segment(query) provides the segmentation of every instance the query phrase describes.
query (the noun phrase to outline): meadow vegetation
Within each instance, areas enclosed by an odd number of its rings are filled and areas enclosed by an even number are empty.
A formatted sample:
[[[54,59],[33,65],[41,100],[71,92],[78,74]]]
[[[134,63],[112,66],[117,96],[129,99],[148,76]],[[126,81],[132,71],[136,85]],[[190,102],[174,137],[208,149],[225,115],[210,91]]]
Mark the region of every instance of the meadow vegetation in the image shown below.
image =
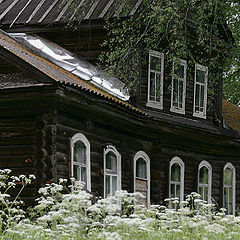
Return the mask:
[[[177,198],[173,199],[166,199],[166,206],[154,205],[145,206],[136,204],[136,199],[139,199],[138,193],[134,194],[123,191],[117,192],[116,196],[103,199],[96,199],[91,194],[84,190],[84,185],[80,182],[71,179],[69,184],[69,180],[64,179],[60,179],[58,184],[53,183],[47,185],[39,190],[39,197],[35,206],[25,211],[21,208],[23,203],[19,200],[19,196],[24,187],[36,178],[32,175],[28,177],[21,175],[18,177],[10,176],[10,170],[0,170],[0,224],[1,228],[0,239],[24,240],[37,239],[56,239],[61,240],[78,239],[101,240],[105,239],[110,240],[114,240],[127,239],[125,240],[160,239],[164,240],[191,239],[212,239],[240,239],[240,217],[234,216],[226,215],[224,209],[217,210],[213,204],[208,204],[202,201],[199,194],[192,193],[186,197],[186,201],[180,202]],[[19,194],[16,198],[12,198],[8,193],[13,188],[19,188]]]

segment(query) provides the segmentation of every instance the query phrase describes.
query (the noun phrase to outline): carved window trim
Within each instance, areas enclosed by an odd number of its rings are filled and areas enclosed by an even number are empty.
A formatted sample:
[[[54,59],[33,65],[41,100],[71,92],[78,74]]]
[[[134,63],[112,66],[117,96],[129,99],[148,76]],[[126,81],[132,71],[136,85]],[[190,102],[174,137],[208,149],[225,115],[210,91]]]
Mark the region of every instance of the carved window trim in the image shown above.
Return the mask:
[[[171,184],[178,185],[180,185],[180,201],[183,201],[184,195],[184,177],[185,165],[181,158],[180,158],[176,156],[175,157],[174,156],[170,162],[169,169],[169,198],[171,198]],[[180,182],[172,181],[171,178],[171,171],[172,167],[176,162],[180,167],[180,174],[181,174],[180,178]]]
[[[205,119],[207,118],[206,114],[207,106],[207,95],[208,77],[208,67],[199,64],[195,64],[195,69],[194,86],[194,97],[193,112],[193,116]],[[196,93],[197,85],[202,86],[204,87],[203,110],[202,112],[196,110]],[[204,84],[196,81],[197,77],[197,70],[199,70],[205,72],[205,79]]]
[[[87,180],[86,185],[86,189],[91,192],[91,170],[90,153],[90,143],[86,137],[81,133],[76,133],[71,139],[71,175],[73,178],[73,167],[74,165],[78,165],[80,168],[82,165],[83,164],[74,161],[73,159],[74,153],[74,144],[79,141],[83,143],[85,145],[86,149],[86,164],[83,166],[86,167],[86,173],[87,177],[86,178]],[[78,180],[80,179],[75,179]]]
[[[109,145],[104,148],[104,154],[103,152],[104,158],[104,193],[104,198],[106,198],[108,196],[112,196],[112,184],[110,184],[110,190],[111,194],[109,195],[107,195],[106,190],[106,176],[110,176],[111,181],[112,181],[112,177],[117,177],[117,191],[121,190],[121,155],[113,145]],[[117,173],[111,173],[106,167],[106,155],[110,152],[111,152],[116,155],[117,161]]]
[[[187,61],[182,59],[176,59],[174,60],[173,61],[172,76],[171,99],[171,106],[170,111],[173,112],[181,114],[185,114],[185,107],[186,89],[186,84],[187,66]],[[174,88],[174,79],[177,79],[178,81],[178,92],[179,90],[179,82],[182,81],[183,83],[183,90],[182,94],[183,98],[182,103],[182,107],[183,108],[174,106],[173,100]],[[181,65],[184,66],[184,78],[179,78],[181,77],[176,78],[176,76],[174,74],[174,67],[176,63]]]
[[[232,214],[235,215],[236,196],[236,170],[234,166],[229,162],[225,164],[223,171],[223,207],[227,209],[227,214],[229,214],[229,209],[224,206],[224,196],[225,198],[224,189],[227,188],[232,187]],[[225,184],[225,170],[228,168],[232,171],[233,175],[232,184],[231,186]]]
[[[164,69],[164,54],[156,51],[151,50],[150,52],[149,50],[149,54],[148,71],[148,84],[147,97],[147,101],[146,106],[159,109],[163,109],[163,87]],[[150,100],[150,79],[151,73],[154,73],[155,75],[155,80],[157,74],[161,75],[160,81],[160,100],[159,102],[157,101]],[[161,63],[161,71],[153,70],[151,68],[151,57],[155,57],[160,59]],[[155,93],[156,91],[156,83],[155,85]]]
[[[146,166],[147,176],[146,181],[147,179],[147,189],[148,187],[147,196],[147,202],[149,205],[150,201],[150,178],[151,180],[150,173],[150,159],[148,155],[143,151],[139,151],[135,154],[134,159],[134,192],[136,192],[136,179],[141,179],[136,176],[136,170],[137,160],[141,158],[146,162]]]
[[[199,193],[199,188],[202,187],[202,188],[207,187],[208,189],[208,200],[207,198],[208,203],[211,203],[212,181],[212,167],[209,162],[208,162],[204,160],[205,161],[203,161],[199,164],[198,173],[198,191]],[[208,170],[208,184],[203,184],[199,182],[200,176],[200,171],[202,167],[206,167]],[[203,196],[202,196],[203,198],[205,197]]]

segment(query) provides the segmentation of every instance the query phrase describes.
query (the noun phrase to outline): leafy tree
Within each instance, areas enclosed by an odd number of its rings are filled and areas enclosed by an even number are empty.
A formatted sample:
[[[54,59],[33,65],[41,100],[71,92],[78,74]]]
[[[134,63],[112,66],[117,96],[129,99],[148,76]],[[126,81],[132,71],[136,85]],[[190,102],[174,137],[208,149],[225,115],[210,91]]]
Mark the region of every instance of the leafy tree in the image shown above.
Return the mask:
[[[173,58],[182,58],[188,60],[188,64],[200,63],[209,67],[209,72],[214,74],[209,74],[209,83],[212,87],[213,91],[208,93],[210,97],[214,98],[217,84],[216,75],[221,78],[220,74],[224,71],[224,97],[234,103],[238,103],[240,98],[240,88],[239,84],[240,72],[240,35],[239,16],[240,4],[238,0],[177,0],[170,0],[166,1],[160,0],[144,0],[140,10],[134,16],[128,16],[132,5],[131,0],[122,1],[120,0],[115,0],[116,9],[122,9],[118,18],[106,18],[106,27],[108,31],[109,37],[103,44],[108,50],[104,52],[100,55],[100,62],[105,65],[109,73],[116,76],[126,83],[133,95],[136,90],[137,83],[139,80],[139,62],[146,64],[148,51],[153,49],[164,52],[166,61],[170,63]],[[216,68],[221,71],[216,73]],[[235,39],[233,42],[232,34]]]
[[[227,63],[226,64],[226,72],[224,76],[223,89],[224,98],[232,102],[232,103],[240,105],[240,14],[239,16],[240,10],[240,2],[236,0],[228,0],[230,1],[226,1],[226,7],[227,9],[226,14],[228,26],[230,29],[232,33],[235,40],[234,47],[234,53],[231,58],[229,58]]]

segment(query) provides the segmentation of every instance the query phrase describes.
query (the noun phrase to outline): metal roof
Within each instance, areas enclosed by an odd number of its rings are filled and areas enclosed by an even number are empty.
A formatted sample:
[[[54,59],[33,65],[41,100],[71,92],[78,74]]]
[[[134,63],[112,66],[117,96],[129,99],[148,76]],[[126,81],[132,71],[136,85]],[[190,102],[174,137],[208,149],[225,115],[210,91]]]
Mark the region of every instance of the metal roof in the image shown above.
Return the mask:
[[[89,81],[84,80],[78,76],[77,76],[61,67],[56,64],[45,57],[38,54],[28,47],[22,43],[18,41],[5,32],[0,29],[0,46],[30,65],[44,74],[57,82],[68,85],[77,87],[81,90],[84,90],[95,94],[105,98],[109,100],[124,106],[127,108],[144,115],[146,114],[143,111],[133,106],[129,103],[120,99],[105,91],[95,86]]]
[[[70,52],[56,44],[36,35],[34,35],[23,33],[9,33],[9,35],[20,41],[23,45],[28,47],[40,56],[43,57],[51,62],[86,81],[90,81],[94,85],[115,96],[124,101],[128,101],[130,97],[127,89],[124,84],[119,79],[109,76],[104,72],[100,70],[85,60],[81,58],[76,56]]]
[[[61,22],[62,23],[67,22],[74,19],[79,20],[90,20],[103,18],[107,16],[112,17],[120,16],[123,14],[123,10],[126,9],[128,10],[123,15],[133,15],[137,11],[141,4],[143,0],[133,0],[129,1],[130,5],[126,8],[126,1],[112,0],[0,0],[0,24],[4,25],[8,25],[11,27],[14,25],[39,24],[49,24]]]

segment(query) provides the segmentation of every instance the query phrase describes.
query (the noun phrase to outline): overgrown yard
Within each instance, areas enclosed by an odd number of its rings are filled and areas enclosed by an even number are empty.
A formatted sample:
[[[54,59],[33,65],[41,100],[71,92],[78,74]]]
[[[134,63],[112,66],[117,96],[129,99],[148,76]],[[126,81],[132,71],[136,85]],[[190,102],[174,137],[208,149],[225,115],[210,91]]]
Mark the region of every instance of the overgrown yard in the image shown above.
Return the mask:
[[[16,199],[12,200],[7,192],[16,186],[16,182],[21,182],[23,188],[30,183],[34,176],[26,177],[22,175],[18,177],[9,177],[10,170],[0,170],[1,192],[0,198],[1,204],[1,239],[55,239],[59,240],[72,239],[106,239],[110,240],[119,239],[135,239],[139,240],[144,239],[162,239],[166,240],[170,239],[174,240],[181,239],[202,239],[206,240],[223,239],[240,239],[240,217],[229,216],[224,213],[224,209],[216,211],[213,205],[204,203],[195,192],[186,197],[186,201],[179,203],[178,199],[167,199],[166,203],[169,207],[154,205],[149,206],[149,208],[135,204],[135,196],[124,191],[118,192],[117,196],[104,199],[93,200],[92,196],[83,189],[83,185],[79,182],[72,180],[72,185],[68,187],[69,190],[67,194],[66,180],[61,179],[57,185],[53,183],[39,190],[41,197],[37,200],[38,204],[33,208],[25,212],[20,208],[21,202]]]

